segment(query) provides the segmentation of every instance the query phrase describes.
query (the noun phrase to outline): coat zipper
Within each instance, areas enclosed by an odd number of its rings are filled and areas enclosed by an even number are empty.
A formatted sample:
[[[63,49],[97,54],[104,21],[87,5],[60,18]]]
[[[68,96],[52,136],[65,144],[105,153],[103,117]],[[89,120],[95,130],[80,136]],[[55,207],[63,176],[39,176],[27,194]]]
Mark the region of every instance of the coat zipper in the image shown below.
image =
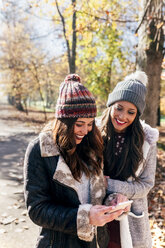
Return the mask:
[[[79,205],[80,204],[82,203],[80,202],[78,194],[76,190],[71,187],[69,187],[69,186],[64,184],[53,178],[53,181],[60,185],[62,185],[64,187],[69,189],[75,193],[76,193],[77,197],[79,201]]]
[[[50,248],[53,248],[54,238],[54,232],[53,230],[52,237],[50,243]]]

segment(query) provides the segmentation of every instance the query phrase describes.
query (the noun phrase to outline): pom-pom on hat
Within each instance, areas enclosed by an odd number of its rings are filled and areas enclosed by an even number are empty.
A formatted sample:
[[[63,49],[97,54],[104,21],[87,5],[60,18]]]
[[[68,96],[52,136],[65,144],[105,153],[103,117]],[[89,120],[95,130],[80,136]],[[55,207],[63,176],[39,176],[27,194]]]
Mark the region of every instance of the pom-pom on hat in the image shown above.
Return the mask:
[[[59,96],[57,101],[56,108],[55,117],[58,118],[91,118],[96,117],[96,111],[97,113],[95,99],[91,92],[80,82],[81,80],[78,74],[70,74],[65,78],[64,82],[61,83],[59,91]]]
[[[109,95],[107,103],[107,108],[116,102],[121,101],[127,101],[132,103],[136,106],[140,113],[141,114],[143,113],[145,106],[145,99],[147,91],[147,89],[146,87],[148,82],[148,78],[145,72],[141,71],[135,71],[137,72],[131,74],[124,79],[124,81],[119,82],[115,87],[114,89]]]

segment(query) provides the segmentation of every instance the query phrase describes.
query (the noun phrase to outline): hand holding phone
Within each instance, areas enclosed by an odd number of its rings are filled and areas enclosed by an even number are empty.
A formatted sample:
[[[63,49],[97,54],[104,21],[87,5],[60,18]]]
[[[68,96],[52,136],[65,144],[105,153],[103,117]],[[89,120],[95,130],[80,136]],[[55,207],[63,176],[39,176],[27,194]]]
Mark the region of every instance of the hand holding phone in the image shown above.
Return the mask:
[[[133,200],[129,200],[127,201],[118,203],[116,206],[113,207],[116,207],[108,212],[107,213],[107,214],[120,210],[124,210],[124,209],[132,204]]]

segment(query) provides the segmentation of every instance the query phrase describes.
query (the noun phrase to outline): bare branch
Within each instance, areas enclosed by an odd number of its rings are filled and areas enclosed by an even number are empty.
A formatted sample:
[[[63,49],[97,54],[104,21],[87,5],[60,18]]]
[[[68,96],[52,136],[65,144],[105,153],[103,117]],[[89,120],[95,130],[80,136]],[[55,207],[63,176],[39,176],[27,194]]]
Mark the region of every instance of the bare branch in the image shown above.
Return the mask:
[[[54,22],[55,21],[60,22],[60,19],[50,18],[46,18],[42,16],[39,16],[35,14],[30,11],[29,12],[29,8],[27,9],[25,9],[24,12],[26,12],[26,13],[31,15],[37,18],[45,21]]]
[[[59,1],[55,0],[57,10],[61,19],[63,27],[63,31],[66,43],[67,48],[68,60],[70,66],[71,57],[70,50],[69,40],[67,38],[66,33],[65,20],[59,8],[58,2]]]
[[[58,30],[55,29],[53,30],[48,33],[38,36],[31,37],[30,40],[34,40],[43,38],[47,37],[52,34],[56,32]]]
[[[70,72],[73,73],[75,72],[75,68],[76,54],[76,46],[77,42],[76,29],[76,12],[75,8],[76,0],[72,0],[73,10],[74,10],[72,20],[72,28],[73,32],[72,39],[72,54],[71,59]]]
[[[110,19],[108,18],[109,19],[101,17],[100,17],[86,12],[77,10],[77,13],[79,13],[87,15],[93,17],[97,20],[101,20],[106,21]],[[111,21],[114,21],[120,23],[129,23],[127,22],[134,23],[138,21],[132,20],[130,20],[126,19],[128,20],[115,19],[111,19]]]
[[[149,0],[147,4],[142,18],[135,32],[136,35],[138,31],[143,22],[145,17],[147,13],[147,11],[149,7],[151,4],[152,0]]]

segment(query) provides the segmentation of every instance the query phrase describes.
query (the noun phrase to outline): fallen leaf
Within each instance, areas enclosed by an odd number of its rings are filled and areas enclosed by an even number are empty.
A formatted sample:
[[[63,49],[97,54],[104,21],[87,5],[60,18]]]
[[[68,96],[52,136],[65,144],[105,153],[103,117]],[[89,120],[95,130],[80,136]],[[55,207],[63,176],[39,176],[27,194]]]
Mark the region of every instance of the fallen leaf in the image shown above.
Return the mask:
[[[11,216],[9,216],[5,218],[0,222],[4,225],[7,225],[13,222],[13,220],[14,222],[16,218]]]
[[[4,229],[0,229],[0,234],[3,234],[8,232]]]
[[[30,228],[27,226],[23,226],[24,229],[27,230]]]
[[[25,216],[29,215],[27,213],[27,210],[24,210],[21,214],[21,215]]]

